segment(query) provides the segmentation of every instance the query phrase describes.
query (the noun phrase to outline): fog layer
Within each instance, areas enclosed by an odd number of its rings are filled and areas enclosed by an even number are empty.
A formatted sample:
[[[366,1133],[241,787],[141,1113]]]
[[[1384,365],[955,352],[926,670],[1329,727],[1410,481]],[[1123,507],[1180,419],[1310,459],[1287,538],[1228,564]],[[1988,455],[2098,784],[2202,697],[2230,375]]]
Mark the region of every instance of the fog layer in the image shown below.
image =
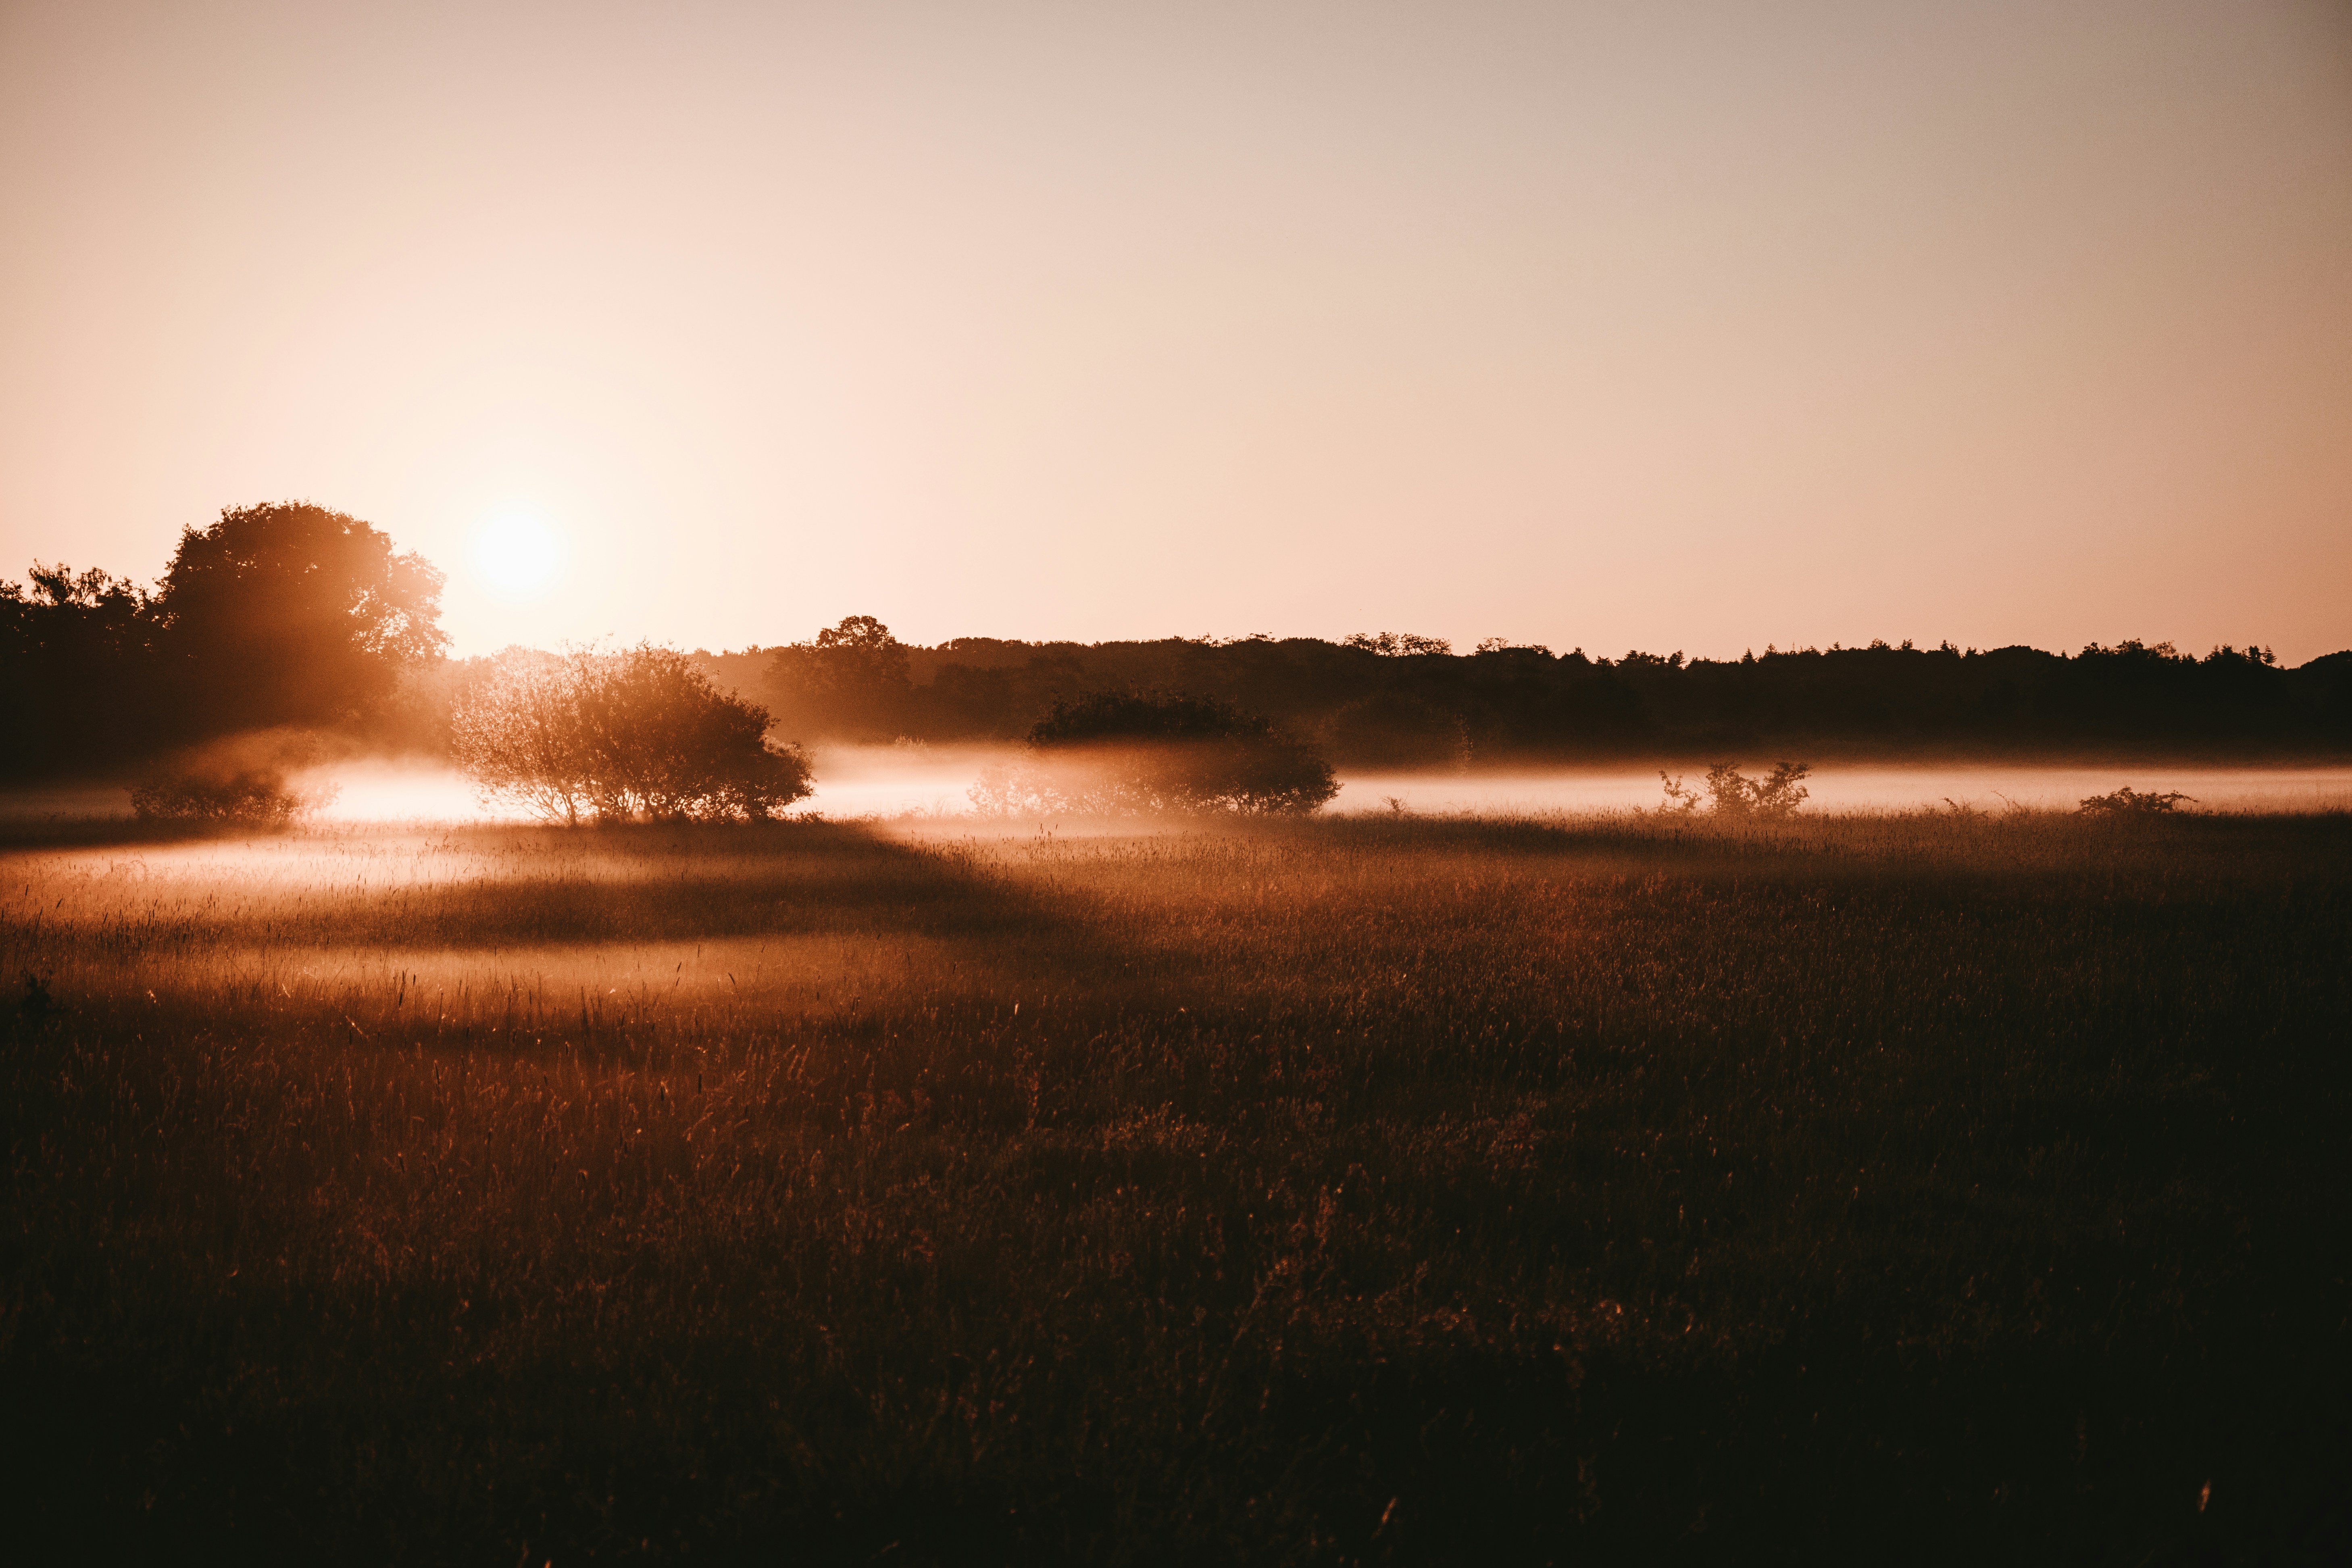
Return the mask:
[[[2194,798],[2193,809],[2273,812],[2352,811],[2352,768],[2235,768],[2160,763],[2031,766],[1832,764],[1810,775],[1808,810],[1862,811],[1945,807],[2071,809],[2083,798],[2127,784],[2141,792],[2179,791]],[[1655,768],[1512,773],[1341,773],[1342,789],[1328,812],[1509,815],[1652,808],[1663,798]],[[816,787],[799,809],[833,818],[961,817],[974,813],[969,792],[984,773],[1026,758],[1020,747],[895,745],[827,748],[816,752]],[[483,805],[465,775],[438,763],[359,758],[306,770],[295,777],[299,788],[330,795],[318,817],[326,821],[490,821],[515,816]],[[0,798],[0,819],[128,816],[128,792],[118,785],[14,791]]]

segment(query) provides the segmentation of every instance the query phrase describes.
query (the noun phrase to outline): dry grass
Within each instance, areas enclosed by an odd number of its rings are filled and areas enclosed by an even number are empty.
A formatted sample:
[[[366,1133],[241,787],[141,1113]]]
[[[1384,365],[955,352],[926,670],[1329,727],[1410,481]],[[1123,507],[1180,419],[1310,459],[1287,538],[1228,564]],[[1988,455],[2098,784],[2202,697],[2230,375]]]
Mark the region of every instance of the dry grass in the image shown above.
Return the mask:
[[[2342,817],[2099,822],[1832,817],[1737,832],[1633,817],[1552,823],[1352,819],[1130,837],[981,838],[862,827],[314,834],[247,841],[52,843],[0,854],[0,973],[40,975],[55,1010],[10,1023],[1,1066],[0,1360],[11,1511],[49,1548],[499,1563],[688,1555],[842,1561],[1353,1562],[1878,1557],[2141,1562],[2168,1552],[2326,1553],[2343,1542],[2347,1247],[2329,1214],[2344,1190],[2352,823]]]

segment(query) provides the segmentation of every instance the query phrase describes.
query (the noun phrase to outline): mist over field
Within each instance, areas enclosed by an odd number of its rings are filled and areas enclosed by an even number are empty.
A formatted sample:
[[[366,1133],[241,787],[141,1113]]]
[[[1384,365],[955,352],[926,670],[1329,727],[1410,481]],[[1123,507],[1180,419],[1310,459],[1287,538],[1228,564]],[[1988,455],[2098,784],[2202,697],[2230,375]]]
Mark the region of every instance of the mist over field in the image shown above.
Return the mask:
[[[2352,767],[2232,768],[2179,763],[2094,763],[2035,766],[1954,764],[1937,766],[1820,766],[1807,779],[1812,806],[1824,810],[1899,811],[1961,806],[1990,813],[2016,807],[2065,810],[2126,783],[2144,791],[2179,791],[2208,811],[2352,811]],[[1340,773],[1341,793],[1326,809],[1342,813],[1390,813],[1392,800],[1410,811],[1442,815],[1508,816],[1655,808],[1661,800],[1659,769],[1621,768],[1487,773],[1463,772]],[[816,751],[817,784],[802,808],[835,817],[971,816],[971,787],[986,771],[1018,762],[1025,753],[1013,746],[824,747]],[[386,762],[358,762],[303,774],[304,784],[333,786],[338,797],[323,815],[338,820],[488,820],[498,814],[480,805],[463,776],[450,770]]]
[[[1812,809],[1843,811],[2066,809],[2126,784],[2144,792],[2179,792],[2206,811],[2309,813],[2352,811],[2352,767],[2234,768],[2158,763],[2027,766],[2007,765],[1821,766],[1807,778]],[[1661,802],[1659,769],[1622,767],[1518,772],[1339,772],[1341,792],[1325,810],[1343,815],[1411,813],[1499,816],[1655,809]],[[986,773],[1022,762],[1020,747],[946,745],[818,748],[815,789],[796,809],[836,819],[919,817],[983,824],[969,792]],[[524,820],[518,809],[484,803],[466,775],[442,763],[394,758],[362,758],[299,771],[294,787],[326,798],[315,816],[320,823],[483,822]],[[101,787],[0,792],[0,822],[128,815],[125,789]]]
[[[1810,807],[1821,811],[1880,812],[1964,808],[1992,813],[2011,809],[2064,810],[2126,784],[2144,791],[2179,791],[2204,808],[2218,811],[2301,812],[2352,810],[2352,768],[2234,769],[2161,764],[2053,765],[1818,766],[1806,777]],[[1349,774],[1338,810],[1382,810],[1391,797],[1412,811],[1498,816],[1656,808],[1662,788],[1656,769],[1486,775]],[[1685,778],[1705,771],[1696,767],[1677,772]]]

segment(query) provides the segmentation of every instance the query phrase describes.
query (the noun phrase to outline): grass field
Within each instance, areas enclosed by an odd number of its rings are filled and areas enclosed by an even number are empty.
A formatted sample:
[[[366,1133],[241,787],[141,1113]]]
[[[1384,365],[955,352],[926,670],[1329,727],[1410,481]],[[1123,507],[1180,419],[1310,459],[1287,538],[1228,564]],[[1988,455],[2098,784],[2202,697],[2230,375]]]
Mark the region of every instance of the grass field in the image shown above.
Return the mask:
[[[2138,822],[1831,816],[1744,829],[1653,819],[1322,821],[1089,838],[811,824],[739,829],[364,831],[173,844],[70,836],[0,851],[0,975],[38,977],[0,1057],[0,1493],[33,1561],[141,1556],[518,1564],[677,1557],[807,1563],[2329,1562],[2347,1550],[2343,1480],[2350,1473],[2352,817],[2208,817]]]

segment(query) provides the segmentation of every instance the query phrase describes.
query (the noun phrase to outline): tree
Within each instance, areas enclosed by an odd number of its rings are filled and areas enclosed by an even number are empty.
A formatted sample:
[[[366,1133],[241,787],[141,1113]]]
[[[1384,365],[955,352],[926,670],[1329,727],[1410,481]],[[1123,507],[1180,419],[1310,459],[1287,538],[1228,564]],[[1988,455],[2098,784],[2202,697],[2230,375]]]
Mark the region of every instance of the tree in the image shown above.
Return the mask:
[[[1370,652],[1386,657],[1408,657],[1427,655],[1444,656],[1452,654],[1451,643],[1448,639],[1407,633],[1384,632],[1379,634],[1360,633],[1351,634],[1343,639],[1342,646]]]
[[[1332,769],[1313,747],[1281,734],[1268,721],[1218,700],[1166,692],[1106,692],[1056,704],[1028,737],[1036,765],[982,781],[971,796],[983,810],[1045,809],[1108,816],[1224,811],[1252,815],[1302,814],[1315,810],[1339,793]]]
[[[1363,770],[1402,771],[1434,770],[1459,771],[1469,763],[1471,751],[1465,727],[1458,715],[1403,691],[1386,691],[1353,701],[1338,710],[1318,728],[1324,744],[1343,763]]]
[[[7,771],[16,774],[50,773],[71,765],[101,763],[133,756],[150,743],[156,710],[147,679],[154,618],[152,599],[133,583],[94,568],[77,573],[63,563],[45,565],[36,562],[28,574],[29,585],[0,582],[0,731],[8,735]]]
[[[797,748],[767,742],[768,711],[718,689],[677,650],[642,645],[614,655],[577,649],[562,657],[510,648],[458,700],[452,723],[452,754],[488,797],[511,800],[542,820],[575,825],[586,820],[746,820],[770,817],[812,791],[809,760]]]
[[[820,630],[813,640],[777,649],[771,664],[771,676],[781,706],[793,721],[814,732],[837,734],[862,740],[887,740],[898,734],[911,695],[908,650],[876,616],[859,615],[845,617],[835,626]]]
[[[371,710],[392,692],[404,670],[438,657],[447,641],[437,624],[443,575],[416,552],[395,553],[389,537],[363,521],[306,502],[225,509],[216,523],[184,530],[156,600],[162,641],[187,727],[202,733],[267,726],[331,724]]]

